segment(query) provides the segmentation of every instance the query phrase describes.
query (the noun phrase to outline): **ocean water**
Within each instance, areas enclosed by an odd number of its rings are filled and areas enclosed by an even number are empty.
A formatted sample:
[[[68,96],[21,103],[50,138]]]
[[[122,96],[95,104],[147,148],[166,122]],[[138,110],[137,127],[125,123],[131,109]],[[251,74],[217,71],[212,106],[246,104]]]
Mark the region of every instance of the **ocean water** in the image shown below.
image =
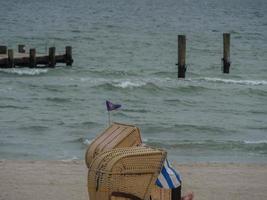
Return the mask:
[[[64,51],[66,45],[72,45],[74,62],[73,67],[63,67],[52,69],[0,69],[0,159],[83,159],[87,144],[107,126],[108,118],[105,103],[106,99],[122,104],[122,109],[112,113],[112,120],[136,125],[140,127],[145,144],[167,149],[170,158],[179,162],[243,162],[247,163],[258,162],[267,163],[267,0],[123,0],[34,0],[10,0],[0,2],[0,44],[16,49],[17,44],[25,44],[28,49],[34,47],[41,53],[47,52],[47,47],[56,46],[58,52]],[[177,80],[177,34],[187,34],[187,71],[185,80]],[[222,40],[222,32],[231,32],[231,65],[230,74],[221,74]]]

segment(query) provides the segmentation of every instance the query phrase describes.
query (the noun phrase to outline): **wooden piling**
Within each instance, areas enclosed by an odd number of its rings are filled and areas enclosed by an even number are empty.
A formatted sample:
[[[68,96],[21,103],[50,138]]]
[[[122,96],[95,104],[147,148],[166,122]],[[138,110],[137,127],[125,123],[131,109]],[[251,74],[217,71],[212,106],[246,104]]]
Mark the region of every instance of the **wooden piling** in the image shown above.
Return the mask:
[[[70,46],[66,46],[65,49],[65,56],[66,64],[67,66],[71,66],[73,62],[72,55],[72,47]]]
[[[184,35],[178,35],[178,78],[185,78],[186,66],[186,36]]]
[[[7,54],[7,46],[2,46],[1,44],[0,49],[0,54]]]
[[[36,49],[30,49],[29,54],[29,64],[30,68],[32,68],[36,67]]]
[[[18,52],[21,53],[26,53],[25,46],[26,45],[23,45],[19,44],[18,47]]]
[[[9,68],[13,68],[14,66],[14,54],[13,49],[8,49],[8,53],[7,66]]]
[[[55,56],[56,48],[54,47],[50,47],[49,49],[48,64],[49,67],[55,67],[56,61]]]
[[[230,33],[224,33],[223,36],[223,56],[222,60],[223,66],[223,73],[229,73],[230,65],[231,64],[230,61]]]

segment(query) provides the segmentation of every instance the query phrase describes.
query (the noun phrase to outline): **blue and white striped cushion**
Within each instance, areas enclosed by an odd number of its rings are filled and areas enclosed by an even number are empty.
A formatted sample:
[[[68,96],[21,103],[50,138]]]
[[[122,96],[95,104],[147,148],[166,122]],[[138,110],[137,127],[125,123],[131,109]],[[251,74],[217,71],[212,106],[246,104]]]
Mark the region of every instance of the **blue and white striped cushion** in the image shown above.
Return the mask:
[[[158,186],[162,188],[169,189],[173,189],[179,187],[181,184],[181,178],[179,174],[169,163],[167,159],[166,159],[163,166],[160,174],[157,179],[156,184]]]

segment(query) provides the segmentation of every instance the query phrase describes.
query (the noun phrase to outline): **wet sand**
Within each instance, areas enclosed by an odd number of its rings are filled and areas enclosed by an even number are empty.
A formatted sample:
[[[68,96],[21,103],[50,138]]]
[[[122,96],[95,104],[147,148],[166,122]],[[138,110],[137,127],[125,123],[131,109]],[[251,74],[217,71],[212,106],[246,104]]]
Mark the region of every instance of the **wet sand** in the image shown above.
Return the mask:
[[[87,178],[87,169],[83,161],[22,161],[0,160],[0,200],[88,200],[86,184]],[[178,166],[183,178],[183,193],[190,191],[194,191],[196,200],[244,200],[253,200],[251,199],[263,200],[267,200],[267,164],[226,164],[206,163],[198,164],[183,164]]]

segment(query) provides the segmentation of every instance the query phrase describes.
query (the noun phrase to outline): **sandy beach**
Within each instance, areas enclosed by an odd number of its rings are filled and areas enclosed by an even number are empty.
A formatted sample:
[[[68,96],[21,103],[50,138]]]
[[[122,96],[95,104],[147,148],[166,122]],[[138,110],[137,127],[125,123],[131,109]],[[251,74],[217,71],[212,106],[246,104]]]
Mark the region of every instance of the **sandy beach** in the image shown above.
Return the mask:
[[[88,200],[86,185],[87,171],[84,161],[22,161],[0,160],[0,199],[5,200]],[[197,200],[239,200],[237,199],[248,200],[254,199],[261,200],[267,200],[267,164],[226,164],[206,163],[204,164],[187,164],[177,165],[183,177],[183,193],[190,191],[194,191]]]

